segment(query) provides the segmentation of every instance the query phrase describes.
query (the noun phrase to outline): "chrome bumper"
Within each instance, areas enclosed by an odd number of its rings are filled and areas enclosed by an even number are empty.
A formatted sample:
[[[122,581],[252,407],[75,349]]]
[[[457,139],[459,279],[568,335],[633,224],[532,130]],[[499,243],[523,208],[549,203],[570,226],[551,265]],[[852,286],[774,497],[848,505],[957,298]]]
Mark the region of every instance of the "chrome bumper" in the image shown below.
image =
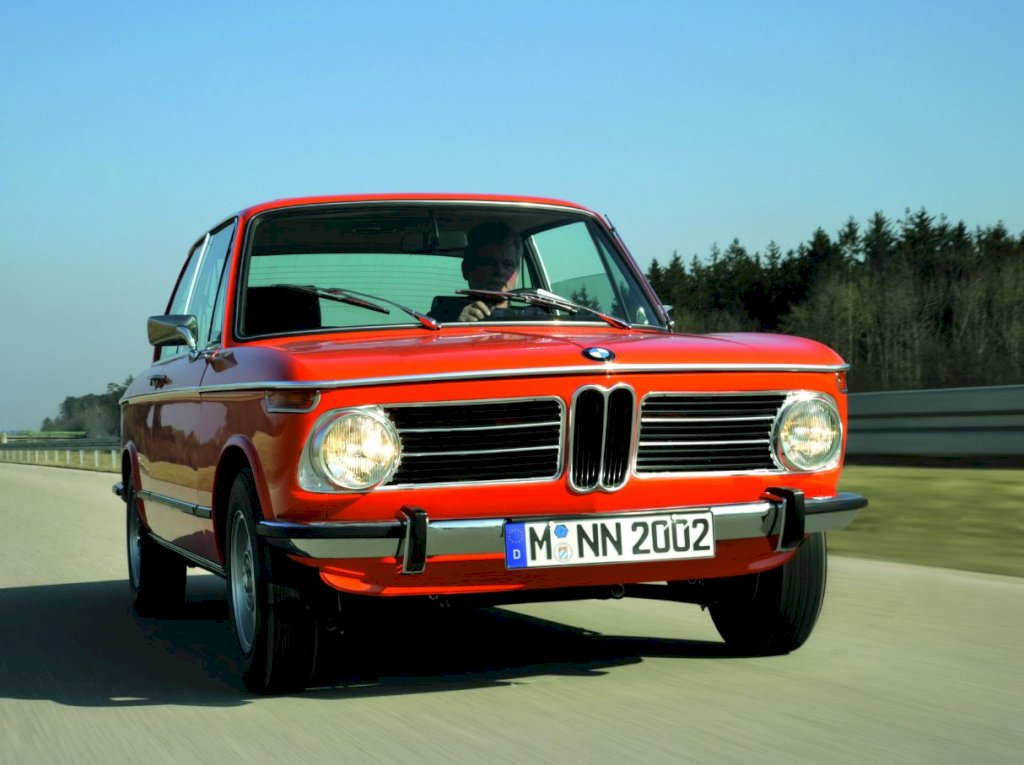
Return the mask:
[[[265,521],[258,525],[257,531],[267,542],[292,554],[311,559],[330,559],[398,557],[403,560],[403,572],[412,573],[422,571],[426,558],[441,555],[505,553],[504,518],[430,521],[424,511],[405,507],[402,519],[388,522],[318,523],[301,524]],[[771,489],[760,502],[712,506],[716,541],[722,541],[777,536],[780,551],[795,546],[804,534],[838,530],[848,525],[859,510],[867,505],[867,498],[845,492],[829,498],[804,499],[801,492],[788,489]],[[663,508],[659,512],[708,509],[701,507]]]

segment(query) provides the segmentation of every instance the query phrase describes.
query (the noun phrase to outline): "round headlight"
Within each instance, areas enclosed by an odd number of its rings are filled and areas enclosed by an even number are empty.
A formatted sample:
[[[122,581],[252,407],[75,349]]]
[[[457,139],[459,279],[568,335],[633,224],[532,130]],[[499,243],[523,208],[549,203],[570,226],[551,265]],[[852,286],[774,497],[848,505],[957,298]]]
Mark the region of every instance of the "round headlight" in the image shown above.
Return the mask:
[[[350,410],[332,418],[321,426],[313,442],[313,462],[324,479],[341,488],[352,490],[365,490],[381,484],[391,478],[399,464],[401,456],[401,446],[398,434],[390,420],[382,412],[375,410]]]
[[[830,398],[812,394],[793,398],[785,403],[777,421],[775,433],[775,454],[781,466],[789,470],[806,471],[820,470],[835,466],[838,462],[842,441],[842,427],[839,413],[835,404]]]

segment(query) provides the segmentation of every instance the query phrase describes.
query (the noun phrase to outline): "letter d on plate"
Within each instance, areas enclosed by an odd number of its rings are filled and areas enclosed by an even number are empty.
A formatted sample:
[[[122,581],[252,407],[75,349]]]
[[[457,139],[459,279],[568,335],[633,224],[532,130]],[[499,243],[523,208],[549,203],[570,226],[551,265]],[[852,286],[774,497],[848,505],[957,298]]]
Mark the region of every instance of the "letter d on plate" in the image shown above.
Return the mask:
[[[527,567],[526,544],[525,528],[523,523],[505,523],[506,568],[513,569]]]

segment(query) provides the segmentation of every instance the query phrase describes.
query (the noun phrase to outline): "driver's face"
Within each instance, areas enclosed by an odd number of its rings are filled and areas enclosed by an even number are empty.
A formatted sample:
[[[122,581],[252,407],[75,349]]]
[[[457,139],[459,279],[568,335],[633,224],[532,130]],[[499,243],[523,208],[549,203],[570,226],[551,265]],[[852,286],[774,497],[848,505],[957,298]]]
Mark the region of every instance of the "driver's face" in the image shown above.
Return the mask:
[[[516,283],[520,266],[520,256],[514,242],[509,241],[502,244],[488,244],[481,247],[475,257],[467,260],[467,280],[470,288],[500,291],[511,289]]]

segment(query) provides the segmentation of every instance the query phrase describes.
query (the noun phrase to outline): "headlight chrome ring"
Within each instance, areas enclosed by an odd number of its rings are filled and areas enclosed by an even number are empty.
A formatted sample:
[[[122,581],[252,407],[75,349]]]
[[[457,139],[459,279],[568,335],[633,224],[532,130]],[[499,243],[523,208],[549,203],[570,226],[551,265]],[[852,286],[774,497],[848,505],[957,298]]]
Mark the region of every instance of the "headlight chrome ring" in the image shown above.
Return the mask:
[[[383,411],[378,408],[345,409],[333,413],[319,424],[311,443],[311,462],[321,478],[333,486],[350,491],[361,491],[371,489],[391,479],[401,462],[401,442],[397,430]]]
[[[773,456],[780,468],[793,472],[811,472],[829,469],[838,465],[841,457],[843,437],[842,421],[835,400],[824,394],[807,391],[802,391],[793,394],[784,402],[775,421],[772,437]]]

